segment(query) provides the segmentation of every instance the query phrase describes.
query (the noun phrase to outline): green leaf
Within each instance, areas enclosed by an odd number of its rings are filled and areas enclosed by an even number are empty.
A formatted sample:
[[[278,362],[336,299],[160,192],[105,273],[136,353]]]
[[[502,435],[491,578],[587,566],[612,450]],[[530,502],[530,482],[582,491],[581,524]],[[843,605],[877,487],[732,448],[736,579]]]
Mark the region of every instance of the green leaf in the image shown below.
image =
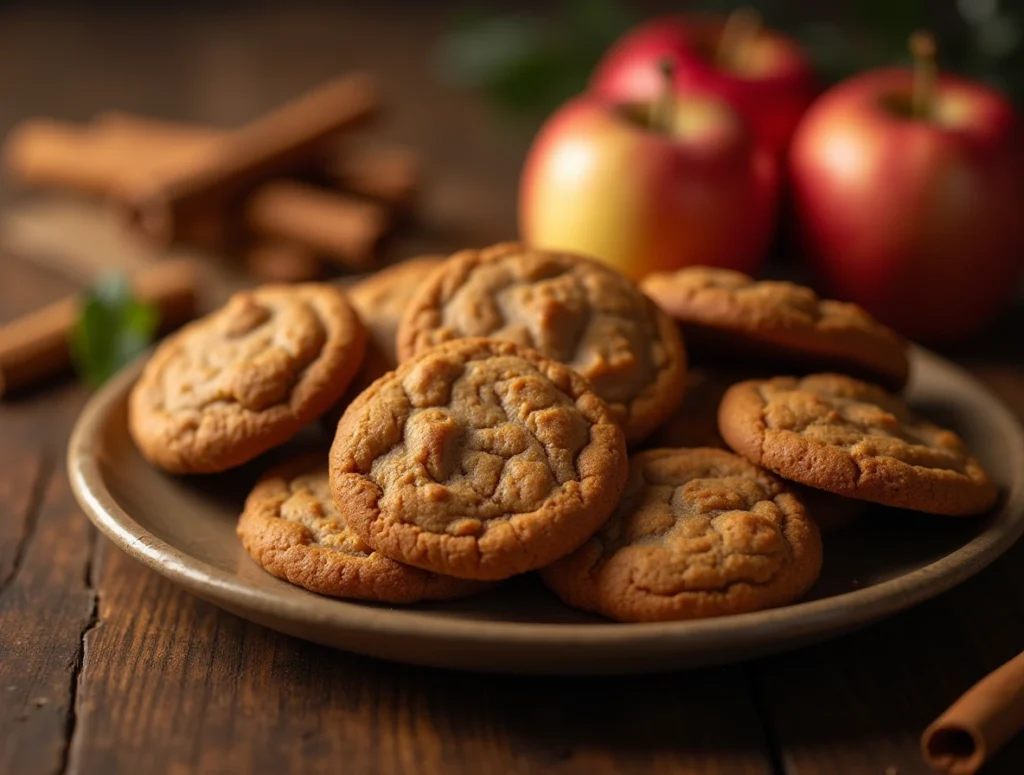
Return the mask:
[[[602,49],[610,44],[634,24],[635,18],[619,0],[566,0],[566,27],[576,35],[584,37],[590,42],[595,43]]]
[[[158,311],[152,306],[134,298],[129,283],[123,275],[112,275],[100,279],[82,300],[78,320],[71,339],[72,359],[81,378],[92,387],[98,386],[147,348],[156,331],[159,320]]]
[[[479,89],[504,109],[541,116],[585,88],[592,69],[606,48],[629,27],[633,19],[620,0],[562,0],[556,12],[545,15],[523,13],[467,18],[440,39],[435,52],[436,69],[444,81],[458,86]]]
[[[443,80],[458,86],[473,88],[486,87],[505,76],[508,71],[545,48],[543,26],[538,19],[524,14],[486,18],[465,23],[440,39],[435,55],[437,69]]]

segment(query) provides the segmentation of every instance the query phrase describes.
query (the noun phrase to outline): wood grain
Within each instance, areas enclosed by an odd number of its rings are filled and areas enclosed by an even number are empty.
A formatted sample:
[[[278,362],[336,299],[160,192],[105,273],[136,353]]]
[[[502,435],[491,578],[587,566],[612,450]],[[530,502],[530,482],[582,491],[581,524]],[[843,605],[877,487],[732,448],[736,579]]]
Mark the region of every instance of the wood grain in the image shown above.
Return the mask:
[[[991,567],[960,587],[903,615],[836,642],[759,663],[754,670],[754,690],[769,732],[788,775],[810,775],[873,772],[903,775],[929,771],[920,757],[920,736],[924,728],[979,679],[1019,653],[1024,643],[1024,544],[1019,543]],[[975,369],[1019,417],[1024,419],[1024,379],[1019,368],[989,366]],[[1024,738],[1017,738],[987,765],[984,773],[1015,775],[1024,771]]]
[[[59,460],[79,393],[62,381],[0,408],[0,469],[0,578],[10,577],[0,596],[0,773],[103,775],[116,772],[429,773],[832,773],[916,775],[925,771],[917,753],[917,734],[961,691],[1024,645],[1021,547],[967,585],[911,613],[837,642],[737,669],[635,679],[558,681],[470,676],[392,665],[322,649],[260,629],[196,600],[102,543],[92,578],[100,590],[99,623],[90,629],[94,593],[87,580],[92,536],[59,475],[48,477],[40,510],[32,516],[32,465]],[[511,129],[480,104],[430,79],[425,63],[445,17],[430,3],[404,3],[400,14],[372,3],[345,3],[327,11],[257,10],[230,14],[200,9],[98,14],[91,8],[48,13],[30,7],[2,10],[0,44],[9,70],[33,76],[0,80],[0,131],[33,114],[85,120],[99,109],[115,109],[232,126],[343,70],[370,64],[379,72],[394,108],[381,140],[411,144],[424,154],[436,176],[427,188],[419,231],[389,246],[394,256],[492,242],[515,235],[515,184],[530,132]],[[1021,412],[1024,383],[1019,310],[1009,313],[991,334],[953,354],[966,358]],[[0,261],[0,319],[9,319],[68,292],[70,284],[5,256]],[[1024,742],[1017,740],[985,772],[1024,773]],[[73,266],[91,267],[100,241],[92,238]],[[77,714],[70,713],[86,629]]]
[[[24,449],[15,444],[4,444],[0,449],[0,591],[11,581],[20,564],[25,546],[34,526],[38,504],[36,503],[39,481],[42,475],[42,458],[39,450]]]
[[[77,507],[62,471],[50,477],[36,522],[15,575],[0,594],[0,748],[0,772],[24,775],[61,772],[74,722],[73,711],[83,634],[94,622],[95,596],[88,579],[94,540],[94,531]],[[29,478],[24,484],[12,483],[12,488],[31,488],[35,482]],[[31,496],[15,491],[16,498],[23,501]]]
[[[919,754],[920,732],[973,683],[1018,653],[1024,640],[1024,546],[1018,546],[991,568],[963,586],[900,617],[834,643],[763,662],[757,668],[757,688],[770,734],[777,744],[787,773],[806,775],[896,771],[902,775],[927,771]],[[1024,773],[1024,742],[1023,738],[1012,743],[985,768],[985,773]]]
[[[748,698],[743,671],[734,669],[670,676],[608,680],[553,680],[462,674],[386,663],[324,649],[256,627],[185,594],[106,544],[98,578],[100,626],[88,632],[77,725],[68,768],[74,773],[158,772],[335,773],[341,761],[349,773],[530,773],[549,770],[567,774],[696,772],[770,774],[758,719]]]

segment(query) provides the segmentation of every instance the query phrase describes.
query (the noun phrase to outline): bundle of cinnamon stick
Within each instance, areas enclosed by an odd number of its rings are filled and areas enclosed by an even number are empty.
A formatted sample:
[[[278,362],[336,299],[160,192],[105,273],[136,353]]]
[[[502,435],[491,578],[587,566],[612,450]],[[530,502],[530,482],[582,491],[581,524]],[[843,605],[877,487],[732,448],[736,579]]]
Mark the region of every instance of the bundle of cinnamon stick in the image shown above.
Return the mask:
[[[416,154],[405,148],[383,146],[362,152],[347,142],[346,133],[379,115],[382,101],[373,79],[363,73],[339,77],[236,129],[227,130],[112,112],[99,113],[86,125],[39,119],[25,121],[11,132],[4,145],[4,163],[14,178],[25,185],[58,189],[110,200],[124,212],[126,225],[155,244],[185,243],[241,257],[247,268],[261,280],[296,281],[316,278],[330,265],[361,271],[372,266],[379,243],[395,222],[412,208],[420,183],[420,167]]]

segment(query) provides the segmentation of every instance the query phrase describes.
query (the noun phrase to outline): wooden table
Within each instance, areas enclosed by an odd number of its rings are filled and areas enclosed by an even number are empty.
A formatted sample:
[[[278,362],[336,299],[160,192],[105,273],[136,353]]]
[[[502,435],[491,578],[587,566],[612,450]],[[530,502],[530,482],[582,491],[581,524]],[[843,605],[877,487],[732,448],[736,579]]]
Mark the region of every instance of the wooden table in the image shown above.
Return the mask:
[[[1024,648],[1024,545],[965,585],[906,614],[835,642],[754,663],[705,671],[637,678],[549,679],[470,675],[384,663],[315,646],[246,623],[186,594],[100,540],[72,499],[61,462],[69,427],[87,392],[67,381],[56,381],[29,396],[0,404],[0,774],[48,773],[486,773],[864,773],[906,775],[925,771],[917,750],[920,730],[973,682]],[[4,11],[0,19],[0,45],[7,75],[0,81],[0,126],[34,114],[83,119],[105,106],[225,124],[239,121],[307,86],[351,66],[372,65],[386,82],[394,114],[381,135],[414,144],[426,153],[436,174],[424,228],[392,245],[394,256],[429,246],[477,244],[513,235],[516,171],[528,138],[467,97],[446,91],[430,79],[425,62],[439,14],[410,3],[397,9],[374,4],[360,10],[171,14]],[[1024,379],[1019,312],[1008,314],[990,337],[955,354],[1024,417]],[[4,255],[0,265],[0,318],[10,318],[68,290],[71,284],[23,257]],[[1024,773],[1023,738],[1010,745],[986,773]]]

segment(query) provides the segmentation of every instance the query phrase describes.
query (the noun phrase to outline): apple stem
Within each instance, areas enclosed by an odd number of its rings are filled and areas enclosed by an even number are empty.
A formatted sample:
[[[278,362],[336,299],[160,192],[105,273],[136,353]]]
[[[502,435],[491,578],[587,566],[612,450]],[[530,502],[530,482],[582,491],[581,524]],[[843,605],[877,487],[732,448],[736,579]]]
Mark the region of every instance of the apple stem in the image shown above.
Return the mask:
[[[740,7],[729,14],[722,29],[715,52],[715,63],[722,68],[736,70],[741,70],[749,54],[751,44],[756,37],[762,26],[762,19],[757,11],[749,7]]]
[[[925,31],[917,31],[912,34],[909,40],[909,48],[914,60],[914,73],[912,89],[911,105],[912,115],[918,118],[926,118],[932,115],[934,107],[936,82],[938,74],[936,59],[936,43],[932,33]]]
[[[651,126],[656,131],[671,135],[674,126],[676,102],[674,81],[675,65],[671,59],[666,57],[659,61],[658,66],[661,77],[661,91],[652,106]]]

